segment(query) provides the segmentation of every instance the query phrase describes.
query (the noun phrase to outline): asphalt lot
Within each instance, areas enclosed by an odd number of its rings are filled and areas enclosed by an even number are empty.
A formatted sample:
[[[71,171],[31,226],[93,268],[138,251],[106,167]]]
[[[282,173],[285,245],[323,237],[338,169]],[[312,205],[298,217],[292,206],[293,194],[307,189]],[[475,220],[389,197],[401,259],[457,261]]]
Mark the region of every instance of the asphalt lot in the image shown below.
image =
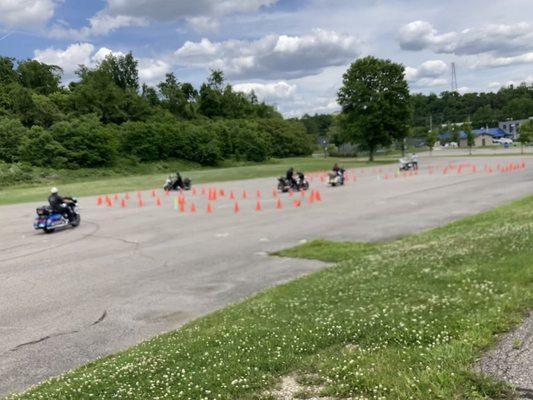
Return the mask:
[[[272,190],[276,183],[273,178],[222,183],[205,187],[216,187],[220,198],[213,202],[213,213],[206,213],[207,202],[198,186],[196,196],[187,192],[184,214],[175,209],[175,196],[167,197],[161,194],[161,208],[148,191],[143,193],[144,207],[138,207],[135,192],[124,209],[115,201],[113,207],[97,206],[96,197],[80,199],[82,222],[81,227],[46,235],[32,231],[35,203],[0,207],[0,395],[22,390],[33,384],[87,362],[123,349],[159,333],[175,329],[192,319],[244,298],[258,291],[328,266],[318,262],[282,259],[268,256],[269,252],[296,245],[302,241],[323,238],[335,240],[368,241],[388,240],[437,226],[496,206],[533,193],[533,158],[526,158],[526,167],[518,171],[502,173],[495,167],[521,162],[522,157],[451,158],[421,158],[422,169],[418,175],[393,177],[392,167],[358,169],[346,187],[330,188],[316,176],[311,184],[313,189],[319,189],[322,201],[310,204],[298,194],[291,198],[286,194],[280,196],[283,208],[278,210]],[[233,190],[239,203],[240,211],[237,215],[229,196]],[[475,163],[477,173],[473,173],[470,165],[457,171],[459,163]],[[255,211],[259,189],[262,211]],[[301,199],[302,206],[294,207],[295,199]],[[193,201],[197,209],[196,213],[189,212]],[[242,199],[244,189],[249,199]],[[456,167],[449,168],[451,160]]]

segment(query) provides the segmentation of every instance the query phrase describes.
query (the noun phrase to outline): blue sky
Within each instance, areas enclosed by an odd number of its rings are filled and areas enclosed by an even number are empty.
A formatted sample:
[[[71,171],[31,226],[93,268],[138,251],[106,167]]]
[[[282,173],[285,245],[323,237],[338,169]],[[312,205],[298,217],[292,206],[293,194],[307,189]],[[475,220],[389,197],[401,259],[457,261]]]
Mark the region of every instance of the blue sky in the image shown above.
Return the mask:
[[[529,0],[449,0],[445,2],[432,0],[101,0],[0,0],[0,54],[18,58],[34,58],[64,68],[64,82],[74,79],[74,72],[79,64],[94,65],[109,53],[125,53],[131,50],[139,61],[141,80],[154,85],[172,70],[180,80],[200,85],[211,68],[221,68],[236,89],[246,91],[255,90],[259,97],[275,105],[287,116],[336,110],[336,94],[347,66],[359,57],[367,55],[389,58],[405,65],[407,78],[413,92],[439,92],[450,88],[450,63],[456,62],[461,92],[495,90],[510,83],[533,82],[533,2]]]

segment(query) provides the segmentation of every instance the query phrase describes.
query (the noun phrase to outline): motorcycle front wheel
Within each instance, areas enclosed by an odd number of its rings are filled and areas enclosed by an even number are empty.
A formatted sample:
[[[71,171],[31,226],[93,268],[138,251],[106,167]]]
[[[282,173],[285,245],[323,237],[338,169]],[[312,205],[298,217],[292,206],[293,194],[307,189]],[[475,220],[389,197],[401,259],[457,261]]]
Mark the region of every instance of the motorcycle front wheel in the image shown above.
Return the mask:
[[[70,223],[72,227],[76,227],[80,225],[81,221],[81,218],[79,214],[77,214],[73,221],[70,222]]]

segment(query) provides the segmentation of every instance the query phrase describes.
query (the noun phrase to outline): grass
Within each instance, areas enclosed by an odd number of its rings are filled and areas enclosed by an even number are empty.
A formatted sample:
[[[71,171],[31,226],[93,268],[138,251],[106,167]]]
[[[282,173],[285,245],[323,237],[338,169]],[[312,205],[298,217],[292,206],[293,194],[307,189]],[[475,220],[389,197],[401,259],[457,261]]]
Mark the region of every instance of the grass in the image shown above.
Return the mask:
[[[338,399],[479,399],[502,398],[510,394],[507,386],[475,374],[472,367],[484,349],[494,343],[494,334],[508,330],[520,321],[524,311],[533,307],[533,196],[506,206],[427,232],[388,243],[367,244],[318,241],[279,253],[284,256],[305,257],[337,262],[336,266],[261,293],[252,298],[195,321],[174,332],[158,336],[121,353],[96,361],[31,389],[26,393],[9,399],[228,399],[274,399],[272,390],[285,375],[296,374],[299,381],[309,386],[308,394],[316,384],[322,395]]]
[[[42,200],[47,197],[51,186],[59,186],[62,193],[80,197],[84,196],[150,189],[162,187],[165,179],[169,175],[179,169],[183,176],[188,176],[193,180],[193,184],[276,176],[281,175],[291,166],[298,170],[309,172],[329,169],[336,162],[346,167],[361,167],[394,162],[390,159],[383,159],[371,164],[360,159],[346,158],[319,158],[308,157],[300,158],[275,159],[261,164],[228,162],[217,168],[203,168],[196,165],[179,161],[158,163],[142,165],[135,168],[125,167],[125,172],[132,175],[117,176],[117,170],[85,170],[70,172],[66,171],[58,176],[47,178],[46,184],[28,185],[0,188],[0,205],[19,203]],[[142,171],[143,166],[148,173]]]

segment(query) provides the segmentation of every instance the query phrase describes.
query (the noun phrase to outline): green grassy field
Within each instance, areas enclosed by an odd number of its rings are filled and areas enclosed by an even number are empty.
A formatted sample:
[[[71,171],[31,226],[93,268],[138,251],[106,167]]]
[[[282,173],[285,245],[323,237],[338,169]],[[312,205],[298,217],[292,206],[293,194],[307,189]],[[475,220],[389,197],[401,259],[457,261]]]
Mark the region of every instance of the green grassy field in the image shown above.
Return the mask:
[[[335,162],[348,168],[382,164],[394,161],[386,158],[371,164],[362,159],[344,158],[308,158],[292,158],[273,160],[266,163],[256,164],[245,163],[230,167],[208,168],[202,168],[181,162],[175,162],[161,163],[156,166],[146,166],[151,169],[164,170],[142,174],[138,173],[130,176],[116,176],[116,171],[97,171],[93,172],[101,174],[106,172],[115,176],[105,176],[91,177],[89,169],[77,174],[68,174],[56,179],[49,179],[46,184],[26,185],[0,188],[0,205],[19,203],[42,200],[47,198],[51,186],[58,186],[62,193],[80,197],[83,196],[123,192],[128,191],[153,189],[162,187],[167,176],[179,169],[183,175],[191,178],[195,184],[242,179],[247,179],[283,175],[290,165],[299,170],[310,172],[330,169]]]
[[[521,320],[524,311],[533,307],[533,196],[495,210],[417,235],[389,243],[376,244],[316,242],[282,252],[284,256],[313,258],[336,262],[336,266],[266,291],[250,299],[188,324],[178,331],[158,336],[121,353],[96,361],[36,387],[24,394],[9,399],[278,399],[274,389],[284,377],[293,376],[299,384],[299,399],[318,394],[336,399],[478,399],[501,398],[510,394],[508,387],[475,374],[472,367],[485,348],[495,342],[494,334],[509,329]]]

